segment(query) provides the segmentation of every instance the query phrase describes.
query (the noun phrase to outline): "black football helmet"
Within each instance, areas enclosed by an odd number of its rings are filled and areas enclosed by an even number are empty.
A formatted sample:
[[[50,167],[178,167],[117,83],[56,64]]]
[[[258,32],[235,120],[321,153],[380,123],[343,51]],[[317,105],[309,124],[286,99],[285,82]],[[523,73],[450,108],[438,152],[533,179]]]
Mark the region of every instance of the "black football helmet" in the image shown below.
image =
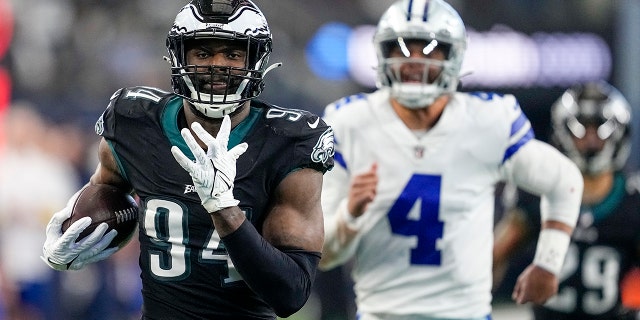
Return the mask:
[[[263,77],[270,68],[266,68],[272,49],[272,37],[266,18],[257,6],[251,0],[191,0],[177,15],[167,38],[166,44],[171,64],[171,81],[174,92],[192,103],[196,109],[208,117],[221,118],[237,109],[243,102],[256,97],[261,93],[264,87]],[[247,56],[244,68],[220,67],[222,66],[197,67],[186,63],[185,41],[206,40],[229,40],[240,43],[246,47]],[[216,76],[226,78],[227,88],[224,94],[216,94],[204,88],[197,79]]]
[[[570,88],[555,102],[551,109],[552,131],[552,140],[561,151],[576,163],[582,172],[589,175],[594,175],[609,170],[619,170],[623,168],[629,156],[631,145],[631,119],[632,115],[630,105],[620,92],[608,83],[602,82],[591,82]],[[604,147],[599,150],[578,150],[573,140],[583,138],[589,125],[596,127],[598,138],[604,141]]]

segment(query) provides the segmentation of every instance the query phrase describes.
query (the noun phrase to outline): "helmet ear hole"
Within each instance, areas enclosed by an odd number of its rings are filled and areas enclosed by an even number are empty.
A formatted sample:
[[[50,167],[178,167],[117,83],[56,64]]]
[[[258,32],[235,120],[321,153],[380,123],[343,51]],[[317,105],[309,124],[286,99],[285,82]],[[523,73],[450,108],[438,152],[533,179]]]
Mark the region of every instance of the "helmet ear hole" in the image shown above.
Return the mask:
[[[166,44],[171,64],[171,81],[174,92],[193,104],[196,109],[206,116],[220,118],[232,112],[244,102],[258,96],[264,87],[263,78],[271,51],[272,37],[266,19],[258,7],[249,0],[238,1],[224,0],[193,0],[179,12],[167,37]],[[245,66],[231,65],[190,65],[185,53],[199,41],[207,41],[215,46],[222,43],[240,44],[239,48],[246,52]],[[226,90],[213,90],[206,84],[211,79],[224,79],[228,82]]]

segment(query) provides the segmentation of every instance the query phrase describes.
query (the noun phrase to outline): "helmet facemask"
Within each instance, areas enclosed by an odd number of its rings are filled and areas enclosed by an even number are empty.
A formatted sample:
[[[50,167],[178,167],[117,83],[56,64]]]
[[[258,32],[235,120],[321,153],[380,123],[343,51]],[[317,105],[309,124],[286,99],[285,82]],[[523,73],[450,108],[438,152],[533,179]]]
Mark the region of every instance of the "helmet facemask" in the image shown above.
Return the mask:
[[[453,85],[452,80],[456,83],[456,75],[449,72],[451,68],[449,59],[451,44],[439,42],[434,39],[429,40],[421,39],[405,39],[401,37],[395,40],[384,41],[381,45],[382,51],[381,55],[385,57],[380,65],[386,77],[386,82],[390,84],[391,90],[391,95],[403,105],[409,108],[422,108],[433,103],[435,99],[445,91],[454,91],[455,87],[449,90],[449,86]],[[437,51],[444,59],[424,57],[411,57],[406,43],[412,43],[421,47],[424,55]],[[402,56],[397,56],[398,51],[402,52]],[[391,54],[393,50],[397,54]]]
[[[196,109],[207,117],[220,118],[235,111],[242,103],[258,96],[264,88],[264,76],[269,69],[266,67],[271,50],[272,40],[266,21],[260,10],[249,2],[237,3],[220,0],[208,1],[193,1],[181,10],[167,38],[167,47],[171,64],[171,80],[174,92],[190,102]],[[205,47],[208,42],[218,44],[243,52],[245,58],[242,66],[195,65],[189,63],[187,58],[188,50],[201,46]],[[225,88],[220,88],[223,82]]]
[[[465,26],[458,14],[450,5],[441,0],[400,0],[391,6],[382,16],[373,39],[378,59],[377,76],[377,84],[379,88],[390,87],[392,97],[407,108],[424,108],[429,106],[440,96],[456,91],[459,83],[459,76],[466,47],[467,41]],[[423,57],[410,56],[404,52],[404,57],[389,57],[389,50],[394,47],[401,48],[411,42],[423,42]],[[400,64],[406,63],[421,67],[423,71],[419,80],[414,73],[410,80],[398,72]],[[428,53],[439,49],[445,55],[443,60],[430,57]]]

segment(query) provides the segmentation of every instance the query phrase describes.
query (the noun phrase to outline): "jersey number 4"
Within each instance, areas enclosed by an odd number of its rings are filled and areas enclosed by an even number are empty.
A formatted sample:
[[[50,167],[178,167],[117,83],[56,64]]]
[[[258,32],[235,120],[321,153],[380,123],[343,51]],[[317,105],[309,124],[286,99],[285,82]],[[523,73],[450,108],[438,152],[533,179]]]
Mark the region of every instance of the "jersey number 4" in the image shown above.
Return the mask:
[[[437,247],[437,241],[442,238],[443,234],[444,224],[439,219],[439,213],[441,182],[441,176],[417,174],[413,175],[389,211],[387,216],[393,233],[399,235],[417,237],[417,246],[412,249],[410,257],[411,264],[418,265],[441,265],[441,253]]]

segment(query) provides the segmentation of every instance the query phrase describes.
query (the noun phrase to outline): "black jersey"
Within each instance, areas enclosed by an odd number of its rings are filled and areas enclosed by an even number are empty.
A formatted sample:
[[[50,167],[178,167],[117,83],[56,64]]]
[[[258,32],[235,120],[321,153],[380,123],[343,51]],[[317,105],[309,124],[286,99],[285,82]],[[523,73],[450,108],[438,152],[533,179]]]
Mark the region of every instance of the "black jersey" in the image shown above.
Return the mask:
[[[621,173],[616,173],[612,189],[607,197],[599,204],[592,206],[582,206],[579,218],[559,277],[560,283],[558,293],[543,306],[534,307],[534,319],[575,320],[601,320],[629,319],[630,314],[622,308],[620,285],[622,278],[633,266],[638,264],[638,250],[640,243],[640,197],[637,177],[627,178]],[[540,226],[539,198],[520,192],[519,206],[525,213],[531,227],[530,234],[538,234]]]
[[[145,319],[275,319],[275,314],[267,304],[249,289],[236,271],[214,227],[210,216],[202,206],[190,176],[175,160],[170,150],[172,145],[180,147],[183,153],[194,159],[180,134],[180,123],[185,123],[182,112],[183,100],[178,96],[149,87],[133,87],[119,90],[113,96],[108,107],[96,124],[96,132],[106,139],[112,150],[123,177],[131,184],[141,201],[139,220],[140,260]],[[270,199],[276,187],[292,171],[303,168],[311,168],[324,173],[333,166],[332,131],[321,118],[306,111],[281,108],[255,100],[251,102],[250,115],[230,132],[229,149],[242,142],[248,143],[248,149],[237,161],[237,174],[233,193],[241,208],[259,232],[270,206]]]

